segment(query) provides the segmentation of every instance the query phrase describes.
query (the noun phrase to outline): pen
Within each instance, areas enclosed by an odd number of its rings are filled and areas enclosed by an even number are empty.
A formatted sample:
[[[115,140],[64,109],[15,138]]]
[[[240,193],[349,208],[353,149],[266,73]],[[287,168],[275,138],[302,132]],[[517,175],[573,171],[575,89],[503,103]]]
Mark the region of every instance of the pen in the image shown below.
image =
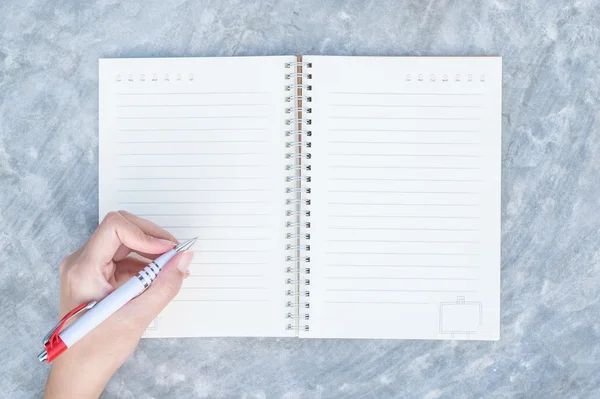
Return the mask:
[[[177,245],[171,250],[160,256],[99,302],[93,301],[80,305],[65,315],[47,335],[44,339],[44,349],[38,357],[39,361],[50,363],[61,354],[132,299],[139,295],[147,289],[155,279],[165,264],[179,252],[189,249],[196,241],[197,237]],[[87,312],[72,324],[61,331],[61,329],[69,319],[87,310]]]

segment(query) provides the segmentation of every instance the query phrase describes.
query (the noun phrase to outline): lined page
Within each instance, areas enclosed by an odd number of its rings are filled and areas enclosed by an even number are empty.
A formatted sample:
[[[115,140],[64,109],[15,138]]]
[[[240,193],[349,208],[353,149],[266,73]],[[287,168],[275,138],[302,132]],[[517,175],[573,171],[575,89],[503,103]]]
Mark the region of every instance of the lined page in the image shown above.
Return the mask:
[[[284,286],[285,234],[285,198],[284,87],[285,62],[294,62],[296,57],[250,57],[244,58],[132,59],[100,60],[100,218],[112,210],[123,209],[150,220],[169,231],[180,241],[198,236],[194,259],[180,293],[149,327],[145,336],[152,337],[208,336],[294,336],[286,330]]]
[[[500,276],[501,59],[493,57],[433,58],[317,57],[310,56],[303,59],[312,64],[311,187],[311,287],[310,332],[302,332],[303,337],[356,338],[453,339],[494,340],[499,339]]]

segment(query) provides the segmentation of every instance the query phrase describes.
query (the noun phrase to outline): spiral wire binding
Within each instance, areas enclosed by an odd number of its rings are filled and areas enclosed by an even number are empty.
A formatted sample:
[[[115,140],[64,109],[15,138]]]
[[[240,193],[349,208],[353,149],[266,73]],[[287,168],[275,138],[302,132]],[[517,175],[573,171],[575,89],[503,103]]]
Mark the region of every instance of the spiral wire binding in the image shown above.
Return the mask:
[[[284,111],[291,116],[284,123],[290,128],[284,133],[287,139],[286,146],[290,150],[285,156],[290,162],[285,169],[291,173],[286,179],[287,184],[286,191],[289,195],[285,203],[291,207],[286,213],[288,219],[285,226],[291,230],[286,236],[287,242],[285,250],[287,251],[285,272],[287,276],[285,282],[287,288],[285,293],[288,298],[285,305],[288,310],[286,314],[286,330],[309,331],[310,310],[310,268],[304,265],[310,263],[310,245],[300,244],[306,240],[310,240],[310,221],[306,220],[310,217],[310,208],[311,202],[309,196],[311,192],[310,160],[312,155],[306,151],[312,146],[309,139],[312,135],[311,131],[307,129],[312,123],[310,117],[312,113],[311,103],[313,98],[307,94],[313,89],[310,83],[312,75],[309,71],[312,67],[311,63],[303,62],[291,62],[285,64],[285,68],[290,70],[284,74],[287,82],[284,89],[289,93],[284,100],[289,104]]]

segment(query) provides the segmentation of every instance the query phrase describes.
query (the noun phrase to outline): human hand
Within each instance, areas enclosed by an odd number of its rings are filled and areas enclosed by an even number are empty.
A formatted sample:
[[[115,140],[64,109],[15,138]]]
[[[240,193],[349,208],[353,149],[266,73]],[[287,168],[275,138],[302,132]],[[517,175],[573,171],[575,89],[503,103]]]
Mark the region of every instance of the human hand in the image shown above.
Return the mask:
[[[46,385],[44,398],[94,398],[99,396],[110,378],[134,350],[147,326],[174,297],[180,289],[183,279],[189,275],[188,267],[193,257],[193,252],[186,251],[177,255],[166,264],[152,285],[141,295],[133,299],[61,355],[54,361]],[[172,249],[177,243],[173,236],[153,223],[124,211],[108,213],[86,244],[63,261],[60,266],[60,318],[78,305],[93,300],[101,300],[147,265],[148,261],[143,261],[127,255],[134,252],[146,258],[152,259]]]

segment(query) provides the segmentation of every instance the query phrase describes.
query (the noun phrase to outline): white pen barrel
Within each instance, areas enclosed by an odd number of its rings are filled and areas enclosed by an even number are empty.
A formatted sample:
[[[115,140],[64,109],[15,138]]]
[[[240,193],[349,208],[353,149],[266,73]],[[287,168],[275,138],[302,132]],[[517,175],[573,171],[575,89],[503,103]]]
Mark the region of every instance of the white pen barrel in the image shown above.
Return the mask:
[[[136,275],[121,286],[97,304],[59,334],[66,346],[70,347],[80,339],[92,330],[132,299],[141,293],[144,289],[144,285]]]

